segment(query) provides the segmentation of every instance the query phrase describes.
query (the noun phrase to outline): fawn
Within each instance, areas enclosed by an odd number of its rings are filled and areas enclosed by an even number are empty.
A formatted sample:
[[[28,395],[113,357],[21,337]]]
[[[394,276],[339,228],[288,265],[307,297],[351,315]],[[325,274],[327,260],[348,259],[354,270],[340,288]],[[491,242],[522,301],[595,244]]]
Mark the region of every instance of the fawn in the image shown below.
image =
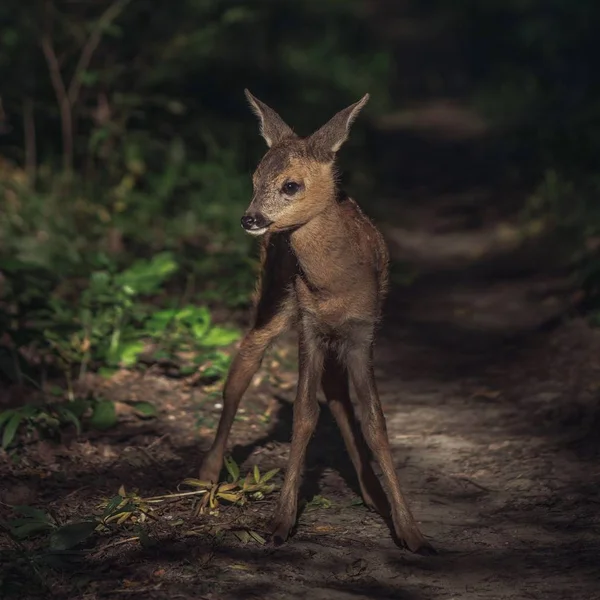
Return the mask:
[[[347,139],[351,125],[370,97],[367,93],[361,100],[341,111],[308,138],[299,138],[276,112],[245,90],[246,97],[260,122],[260,132],[269,148],[253,175],[254,194],[250,205],[240,222],[250,235],[261,236],[261,271],[256,292],[254,324],[243,340],[230,369],[223,391],[223,408],[215,439],[201,466],[200,480],[217,482],[222,467],[227,439],[241,399],[260,365],[266,350],[276,337],[292,326],[297,326],[299,337],[299,377],[293,412],[293,429],[289,460],[272,525],[272,542],[279,545],[287,539],[296,521],[299,483],[308,443],[315,429],[319,413],[317,391],[320,383],[329,407],[338,425],[357,475],[363,498],[367,506],[388,518],[390,504],[394,531],[398,542],[415,552],[427,553],[433,550],[421,533],[403,496],[391,455],[385,419],[378,395],[372,363],[374,336],[388,282],[388,252],[382,235],[356,204],[337,187],[335,165],[336,153]],[[388,494],[389,505],[371,465],[369,448],[380,465]],[[353,382],[361,413],[361,426],[357,423],[349,393],[349,380]]]

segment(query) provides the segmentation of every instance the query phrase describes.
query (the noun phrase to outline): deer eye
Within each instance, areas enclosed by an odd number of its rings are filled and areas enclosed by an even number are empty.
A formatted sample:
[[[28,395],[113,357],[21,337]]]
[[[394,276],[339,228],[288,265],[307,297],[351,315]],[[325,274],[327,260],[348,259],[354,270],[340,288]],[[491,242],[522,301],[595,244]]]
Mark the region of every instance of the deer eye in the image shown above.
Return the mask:
[[[301,186],[302,185],[298,183],[293,181],[289,181],[283,184],[282,191],[287,195],[293,195],[298,192]]]

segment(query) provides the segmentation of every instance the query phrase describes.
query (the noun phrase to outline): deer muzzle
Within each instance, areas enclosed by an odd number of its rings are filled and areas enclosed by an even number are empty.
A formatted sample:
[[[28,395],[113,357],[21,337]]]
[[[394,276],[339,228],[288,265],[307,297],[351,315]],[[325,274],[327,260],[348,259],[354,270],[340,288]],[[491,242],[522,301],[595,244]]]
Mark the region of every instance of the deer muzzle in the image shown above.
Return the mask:
[[[265,216],[258,212],[253,212],[247,211],[241,219],[241,224],[245,231],[250,234],[256,236],[263,235],[267,230],[271,222],[265,218]]]

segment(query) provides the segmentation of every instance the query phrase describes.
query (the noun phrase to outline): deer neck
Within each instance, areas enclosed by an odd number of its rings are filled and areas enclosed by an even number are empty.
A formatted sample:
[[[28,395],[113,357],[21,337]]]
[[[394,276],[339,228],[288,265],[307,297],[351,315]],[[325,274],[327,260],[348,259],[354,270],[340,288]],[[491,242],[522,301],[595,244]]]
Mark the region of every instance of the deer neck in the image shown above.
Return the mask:
[[[299,228],[290,234],[290,245],[295,255],[304,277],[311,288],[325,290],[329,288],[341,276],[343,277],[350,251],[348,238],[344,224],[342,212],[336,201],[332,199],[325,209]]]

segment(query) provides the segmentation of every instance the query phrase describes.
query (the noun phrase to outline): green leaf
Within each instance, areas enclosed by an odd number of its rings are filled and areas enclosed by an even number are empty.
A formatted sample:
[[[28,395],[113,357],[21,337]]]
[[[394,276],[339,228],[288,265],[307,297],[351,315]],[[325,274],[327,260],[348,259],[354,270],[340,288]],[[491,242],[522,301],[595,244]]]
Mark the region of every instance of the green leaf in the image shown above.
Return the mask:
[[[52,529],[52,525],[46,522],[36,521],[28,521],[21,524],[11,526],[10,529],[13,536],[19,539],[25,539],[33,536],[36,534]]]
[[[52,520],[50,516],[46,513],[40,509],[26,505],[13,505],[12,508],[14,511],[19,513],[25,516],[30,519],[34,519],[40,522],[43,522],[51,524]]]
[[[233,481],[237,481],[239,477],[239,467],[235,462],[232,457],[228,456],[224,459],[225,466]]]
[[[139,539],[141,546],[145,548],[150,548],[156,546],[156,541],[152,539],[146,531],[140,526],[134,528],[134,531],[137,535]]]
[[[214,326],[205,335],[198,337],[197,335],[197,339],[201,346],[206,347],[216,347],[228,345],[239,339],[240,334],[237,330]]]
[[[156,407],[152,404],[144,401],[136,402],[131,404],[138,414],[145,417],[153,417],[157,415],[157,411]]]
[[[10,445],[14,438],[21,422],[24,418],[23,415],[15,411],[8,420],[4,428],[2,439],[2,448],[6,449]]]
[[[124,498],[120,494],[112,498],[108,501],[107,505],[102,514],[102,518],[106,518],[112,515]]]
[[[260,473],[259,469],[257,465],[254,465],[253,472],[254,480],[257,485],[260,481]]]
[[[166,280],[177,271],[178,266],[171,253],[167,252],[155,255],[150,261],[140,260],[135,263],[128,269],[115,276],[115,280],[118,285],[124,289],[129,288],[131,294],[150,294],[157,291],[162,284]]]
[[[69,524],[59,528],[51,535],[50,542],[51,549],[56,550],[67,550],[76,546],[88,538],[95,530],[98,524],[96,521],[84,521],[82,522]]]
[[[117,369],[113,367],[100,367],[98,371],[99,374],[103,377],[108,379],[109,378],[113,376],[117,371]]]
[[[196,339],[197,340],[204,338],[210,329],[211,325],[211,319],[210,312],[207,307],[198,307],[194,312],[193,319],[188,319],[191,327],[191,332]]]
[[[82,417],[91,405],[90,400],[80,398],[76,398],[69,402],[67,410],[68,410],[72,413],[79,419]]]
[[[117,422],[116,408],[114,402],[105,400],[101,400],[96,403],[93,409],[93,413],[90,419],[90,423],[95,429],[102,430],[108,429],[114,426]]]
[[[260,482],[265,483],[271,479],[272,479],[272,477],[278,473],[280,469],[276,468],[271,470],[264,474]]]
[[[72,411],[65,407],[58,407],[57,411],[62,420],[66,422],[70,422],[75,426],[78,436],[81,432],[81,424],[79,418]]]
[[[149,334],[155,336],[164,333],[169,324],[174,321],[179,311],[175,309],[168,309],[153,313],[146,322],[146,328]]]
[[[0,411],[0,428],[2,428],[3,424],[10,419],[10,417],[17,412],[13,409],[6,409],[8,410]]]
[[[139,355],[144,350],[144,343],[141,341],[133,341],[119,345],[112,361],[127,367],[134,365],[137,361]]]

